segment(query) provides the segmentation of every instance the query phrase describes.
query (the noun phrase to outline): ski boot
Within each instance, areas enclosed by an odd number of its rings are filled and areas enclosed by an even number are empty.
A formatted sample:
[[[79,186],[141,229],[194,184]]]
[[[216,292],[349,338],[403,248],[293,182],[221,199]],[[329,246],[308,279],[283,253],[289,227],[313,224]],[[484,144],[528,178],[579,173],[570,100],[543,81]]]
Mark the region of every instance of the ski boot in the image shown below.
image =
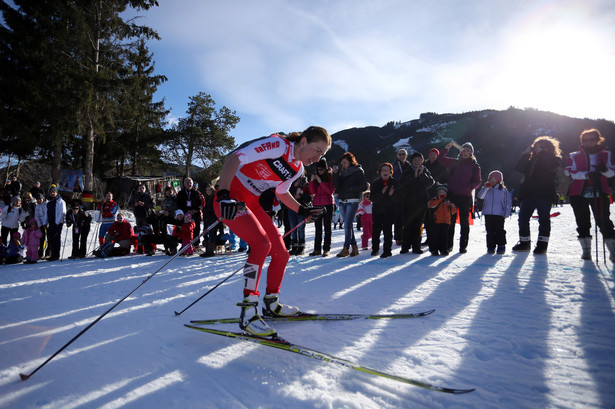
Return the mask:
[[[278,294],[266,294],[263,300],[264,304],[262,310],[263,316],[268,317],[286,317],[300,315],[301,313],[298,307],[290,306],[279,303]]]
[[[242,330],[259,337],[272,338],[277,336],[276,332],[263,321],[257,310],[258,304],[258,296],[254,295],[246,296],[243,301],[236,305],[241,307],[241,312],[239,325]]]

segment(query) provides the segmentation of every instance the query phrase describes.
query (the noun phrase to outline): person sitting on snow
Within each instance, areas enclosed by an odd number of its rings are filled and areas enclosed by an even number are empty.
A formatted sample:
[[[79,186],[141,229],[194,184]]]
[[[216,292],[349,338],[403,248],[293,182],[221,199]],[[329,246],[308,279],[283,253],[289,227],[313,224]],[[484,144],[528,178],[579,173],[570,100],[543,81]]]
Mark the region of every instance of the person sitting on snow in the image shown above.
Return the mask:
[[[119,248],[115,248],[112,253],[114,255],[118,255],[122,256],[130,253],[131,247],[135,237],[131,224],[125,219],[123,214],[118,212],[116,220],[109,228],[105,237],[105,243],[111,242],[119,244]]]

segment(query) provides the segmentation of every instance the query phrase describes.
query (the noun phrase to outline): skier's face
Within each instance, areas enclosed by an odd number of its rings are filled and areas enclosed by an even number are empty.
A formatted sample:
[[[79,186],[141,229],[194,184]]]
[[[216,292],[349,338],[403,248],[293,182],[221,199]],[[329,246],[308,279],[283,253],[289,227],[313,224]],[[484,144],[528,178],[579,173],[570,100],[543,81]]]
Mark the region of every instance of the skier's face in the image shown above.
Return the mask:
[[[328,151],[329,147],[327,143],[323,141],[316,141],[308,143],[306,138],[302,137],[300,141],[295,145],[295,158],[303,163],[304,166],[308,166],[319,161],[322,157]]]

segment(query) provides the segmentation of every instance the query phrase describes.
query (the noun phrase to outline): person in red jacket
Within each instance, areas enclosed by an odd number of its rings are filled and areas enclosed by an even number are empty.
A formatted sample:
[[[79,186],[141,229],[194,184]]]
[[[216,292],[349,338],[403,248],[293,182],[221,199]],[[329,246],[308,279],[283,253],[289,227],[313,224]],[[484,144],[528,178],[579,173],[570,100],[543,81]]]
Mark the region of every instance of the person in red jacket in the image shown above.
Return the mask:
[[[243,300],[237,305],[241,307],[240,324],[241,329],[259,336],[272,337],[276,335],[275,331],[267,325],[258,313],[259,285],[263,265],[268,255],[272,255],[268,269],[266,292],[264,299],[263,314],[267,316],[288,316],[300,314],[299,308],[280,304],[278,297],[289,256],[279,231],[271,217],[261,205],[259,199],[261,194],[272,188],[282,203],[290,209],[305,217],[318,217],[325,208],[300,205],[289,191],[290,187],[304,172],[304,167],[319,161],[329,149],[331,145],[331,138],[324,128],[313,126],[287,137],[275,135],[259,139],[227,156],[221,173],[214,211],[234,233],[247,242],[250,247],[250,253],[243,272],[244,277]]]
[[[116,217],[116,221],[110,226],[105,237],[105,242],[111,241],[120,245],[118,250],[114,250],[114,255],[125,255],[129,253],[135,236],[131,224],[125,219],[123,214],[118,212]]]
[[[181,232],[179,235],[182,241],[182,247],[184,247],[190,244],[190,246],[181,254],[186,256],[194,254],[194,249],[191,243],[193,239],[193,233],[195,229],[195,222],[193,221],[190,213],[184,213],[184,221],[181,227]]]

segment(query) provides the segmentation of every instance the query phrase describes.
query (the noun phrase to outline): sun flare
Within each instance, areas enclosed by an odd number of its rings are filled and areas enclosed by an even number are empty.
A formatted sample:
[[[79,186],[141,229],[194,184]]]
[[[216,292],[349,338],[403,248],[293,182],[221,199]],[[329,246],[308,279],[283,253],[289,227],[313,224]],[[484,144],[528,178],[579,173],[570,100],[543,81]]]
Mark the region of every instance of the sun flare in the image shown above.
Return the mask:
[[[610,69],[615,66],[615,56],[607,40],[591,30],[580,31],[577,27],[561,25],[517,32],[512,35],[502,50],[501,56],[500,71],[495,74],[492,90],[501,94],[501,98],[510,101],[510,105],[539,108],[563,114],[596,116],[600,112],[604,112],[608,94],[615,90],[612,79],[605,83],[605,78],[611,78]]]

